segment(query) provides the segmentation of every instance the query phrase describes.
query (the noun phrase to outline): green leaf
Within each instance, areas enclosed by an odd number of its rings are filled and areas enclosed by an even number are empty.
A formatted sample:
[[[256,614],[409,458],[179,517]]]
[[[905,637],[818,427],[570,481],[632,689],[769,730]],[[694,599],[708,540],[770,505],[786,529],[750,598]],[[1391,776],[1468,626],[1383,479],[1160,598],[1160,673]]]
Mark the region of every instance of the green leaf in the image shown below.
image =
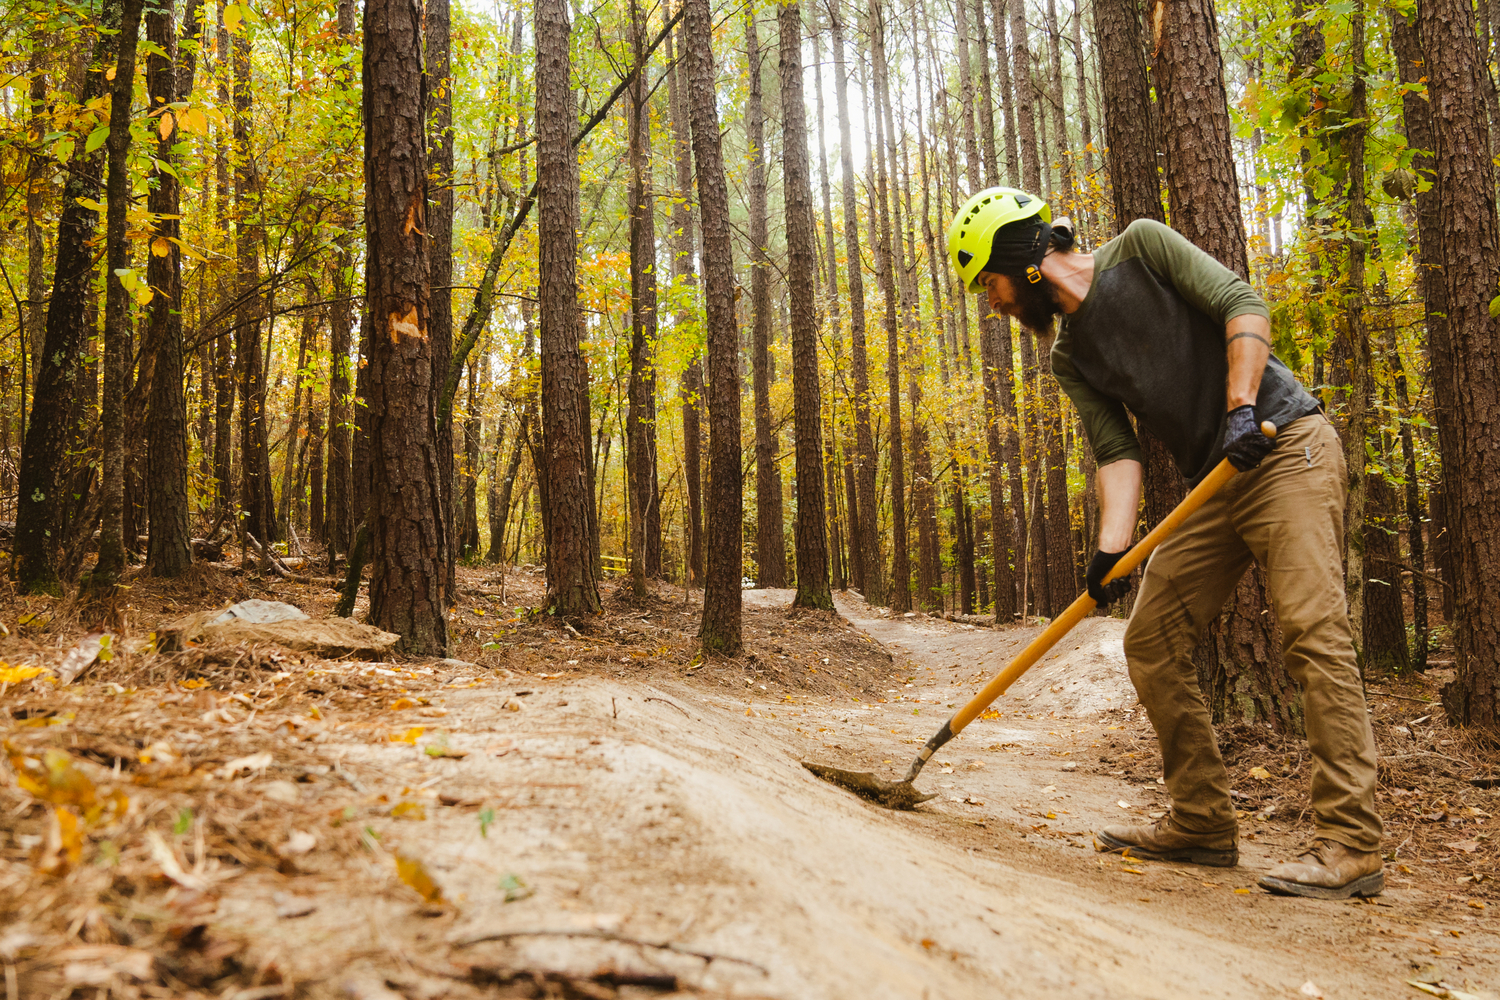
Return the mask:
[[[90,133],[86,141],[85,148],[85,153],[90,154],[97,150],[107,140],[109,133],[109,126],[106,124],[100,126]]]
[[[1497,296],[1489,302],[1488,310],[1489,314],[1492,319],[1500,319],[1500,296]]]
[[[173,827],[173,833],[177,835],[182,835],[187,833],[191,830],[194,818],[194,814],[190,808],[181,808]]]

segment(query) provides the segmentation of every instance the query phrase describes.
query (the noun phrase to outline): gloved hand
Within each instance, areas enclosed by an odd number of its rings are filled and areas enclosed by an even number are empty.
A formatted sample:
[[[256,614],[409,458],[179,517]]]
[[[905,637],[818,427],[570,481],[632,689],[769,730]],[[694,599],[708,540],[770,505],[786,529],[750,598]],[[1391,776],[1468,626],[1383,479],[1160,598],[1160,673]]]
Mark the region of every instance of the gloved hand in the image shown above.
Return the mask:
[[[1255,407],[1247,404],[1229,411],[1224,444],[1226,457],[1240,473],[1256,468],[1274,446],[1274,442],[1261,431]]]
[[[1089,564],[1086,573],[1087,591],[1098,607],[1103,608],[1125,596],[1129,589],[1129,574],[1106,584],[1103,579],[1126,553],[1122,551],[1113,553],[1096,551]]]

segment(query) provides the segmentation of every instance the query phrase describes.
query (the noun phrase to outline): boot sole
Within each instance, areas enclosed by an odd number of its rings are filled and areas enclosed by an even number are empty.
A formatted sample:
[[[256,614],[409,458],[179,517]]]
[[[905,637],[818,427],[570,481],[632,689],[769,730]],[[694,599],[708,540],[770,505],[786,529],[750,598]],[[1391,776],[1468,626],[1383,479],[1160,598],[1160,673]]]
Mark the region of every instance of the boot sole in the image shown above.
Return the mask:
[[[1117,853],[1126,857],[1157,861],[1184,862],[1205,866],[1229,868],[1236,867],[1238,862],[1238,849],[1183,848],[1175,851],[1154,851],[1143,848],[1138,845],[1119,840],[1101,832],[1095,835],[1096,850],[1107,853]]]
[[[1264,876],[1257,881],[1260,886],[1273,894],[1320,899],[1339,900],[1355,897],[1366,898],[1380,895],[1384,888],[1384,877],[1382,871],[1364,876],[1338,887],[1327,887],[1310,885]]]

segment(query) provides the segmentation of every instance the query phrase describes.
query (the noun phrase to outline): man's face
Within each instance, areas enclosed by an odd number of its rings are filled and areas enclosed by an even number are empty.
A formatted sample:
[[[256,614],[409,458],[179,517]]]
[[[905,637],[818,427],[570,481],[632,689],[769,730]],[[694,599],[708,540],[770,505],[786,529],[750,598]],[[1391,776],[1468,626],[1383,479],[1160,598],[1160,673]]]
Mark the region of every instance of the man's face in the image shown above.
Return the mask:
[[[986,292],[988,303],[992,311],[1018,320],[1024,328],[1039,336],[1048,336],[1052,333],[1053,317],[1061,311],[1051,284],[1045,277],[1035,283],[989,272],[980,272],[979,279]]]

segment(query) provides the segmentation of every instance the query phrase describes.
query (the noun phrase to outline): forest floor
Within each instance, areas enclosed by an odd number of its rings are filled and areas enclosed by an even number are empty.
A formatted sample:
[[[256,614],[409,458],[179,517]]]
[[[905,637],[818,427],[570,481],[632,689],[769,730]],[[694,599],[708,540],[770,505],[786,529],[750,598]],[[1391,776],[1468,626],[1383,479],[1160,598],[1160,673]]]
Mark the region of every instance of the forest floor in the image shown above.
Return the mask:
[[[134,643],[181,615],[253,597],[290,602],[319,617],[336,598],[326,584],[276,582],[209,568],[180,583],[135,580],[112,655],[66,687],[57,676],[89,621],[70,603],[40,599],[0,601],[0,730],[11,766],[0,769],[0,964],[6,1000],[69,996],[274,998],[615,997],[919,998],[1004,997],[1493,997],[1500,986],[1497,872],[1500,789],[1474,787],[1484,754],[1442,722],[1437,674],[1371,685],[1389,858],[1385,896],[1338,903],[1269,897],[1254,880],[1308,838],[1306,745],[1259,728],[1229,727],[1222,736],[1242,815],[1242,865],[1228,870],[1126,860],[1092,850],[1095,827],[1164,809],[1155,741],[1124,675],[1120,620],[1090,619],[937,757],[919,783],[940,796],[909,814],[880,810],[816,779],[799,765],[804,758],[898,776],[930,733],[1039,629],[1034,624],[998,630],[916,616],[892,617],[842,594],[838,614],[788,611],[791,591],[746,591],[745,656],[704,661],[695,650],[698,596],[663,586],[636,602],[623,581],[606,582],[605,615],[580,631],[526,612],[544,592],[536,572],[460,568],[460,600],[450,617],[453,659],[378,663],[320,659],[268,646],[199,646],[168,655]]]

